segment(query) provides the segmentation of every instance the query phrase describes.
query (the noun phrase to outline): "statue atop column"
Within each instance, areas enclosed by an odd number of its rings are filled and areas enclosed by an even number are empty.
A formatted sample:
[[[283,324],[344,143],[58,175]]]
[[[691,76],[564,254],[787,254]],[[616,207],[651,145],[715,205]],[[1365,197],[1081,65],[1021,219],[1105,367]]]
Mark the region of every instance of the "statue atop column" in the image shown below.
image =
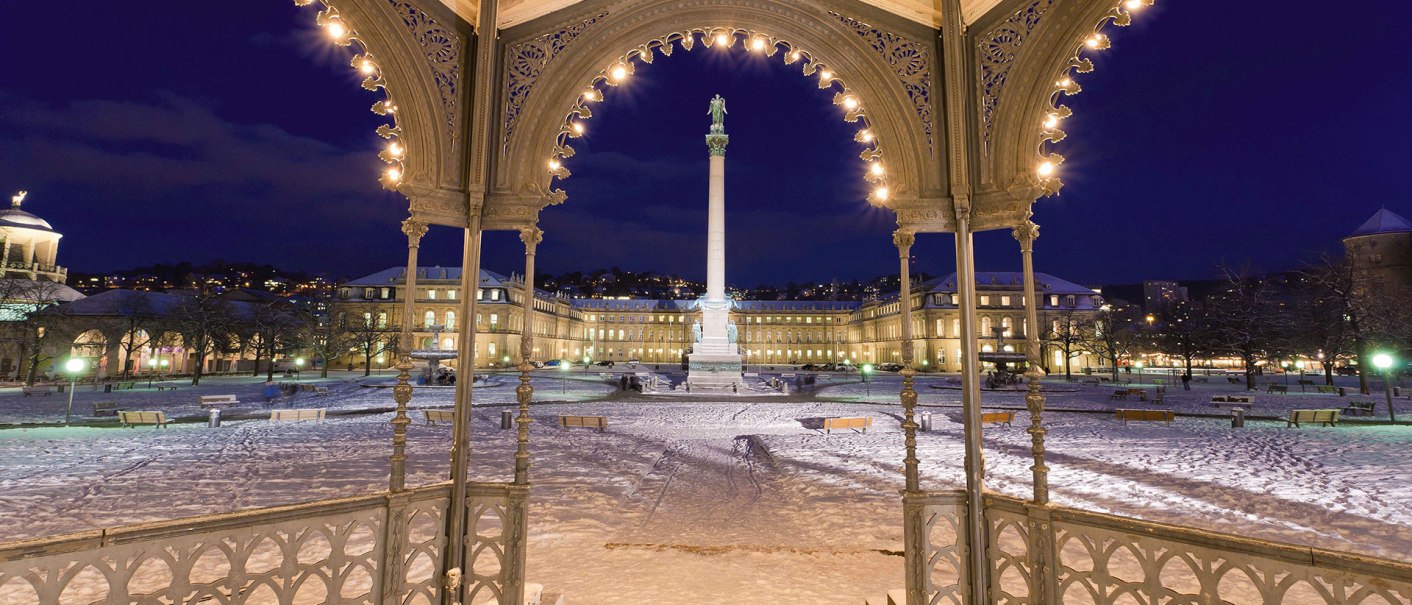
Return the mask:
[[[708,113],[712,118],[712,125],[710,129],[710,133],[715,134],[724,134],[724,118],[728,111],[726,110],[725,99],[718,94],[710,101]]]

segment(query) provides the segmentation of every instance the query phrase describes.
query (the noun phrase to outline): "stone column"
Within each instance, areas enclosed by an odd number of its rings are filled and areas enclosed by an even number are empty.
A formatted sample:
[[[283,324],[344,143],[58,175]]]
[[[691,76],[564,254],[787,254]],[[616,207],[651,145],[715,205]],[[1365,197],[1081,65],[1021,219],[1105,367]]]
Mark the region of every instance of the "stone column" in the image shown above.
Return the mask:
[[[725,271],[724,162],[729,136],[724,134],[709,134],[706,138],[709,150],[708,231],[707,301],[724,301]]]
[[[406,430],[411,421],[407,415],[407,406],[412,397],[413,388],[410,382],[410,372],[413,367],[410,351],[413,347],[413,327],[417,282],[419,242],[428,229],[425,224],[410,218],[402,222],[402,232],[408,237],[408,257],[403,292],[402,330],[399,339],[399,353],[397,381],[393,389],[396,411],[391,423],[393,427],[393,453],[391,457],[390,490],[396,493],[405,489],[405,452]]]
[[[481,236],[479,211],[471,211],[463,237],[463,258],[460,290],[462,319],[457,329],[457,375],[450,460],[452,487],[447,523],[447,555],[445,559],[446,573],[455,570],[457,579],[465,568],[464,553],[466,542],[467,510],[466,503],[467,495],[470,422],[472,411],[474,370],[476,293],[479,285]],[[462,585],[451,586],[448,580],[448,602],[461,602]]]
[[[1033,502],[1038,505],[1048,504],[1047,466],[1044,461],[1044,441],[1047,431],[1042,424],[1042,414],[1045,400],[1040,380],[1046,375],[1043,371],[1039,335],[1041,328],[1038,323],[1038,307],[1040,302],[1035,281],[1032,256],[1034,240],[1038,237],[1039,226],[1030,220],[1013,229],[1013,236],[1019,241],[1022,254],[1025,304],[1026,308],[1026,346],[1028,390],[1026,401],[1031,417],[1031,425],[1027,431],[1032,437],[1032,455],[1034,462],[1031,468],[1033,475]]]
[[[902,363],[904,367],[901,373],[903,380],[900,399],[904,409],[904,420],[901,424],[905,434],[905,449],[904,468],[906,492],[913,493],[920,491],[916,450],[916,435],[915,408],[918,397],[914,387],[914,379],[915,375],[912,340],[913,336],[912,308],[910,276],[910,249],[915,241],[915,235],[911,232],[899,229],[893,233],[893,241],[898,249],[900,258],[900,292],[899,297],[902,347],[901,352]]]
[[[957,212],[956,242],[957,284],[957,304],[960,315],[960,335],[964,440],[965,450],[964,463],[967,497],[967,524],[969,566],[967,572],[973,593],[978,599],[986,595],[987,554],[983,494],[985,490],[985,467],[983,453],[978,348],[973,236],[969,225],[969,207]]]
[[[533,340],[535,291],[534,284],[535,261],[537,245],[542,241],[542,231],[536,227],[528,227],[520,230],[520,238],[525,246],[525,265],[522,331],[520,342],[519,384],[516,389],[519,411],[516,421],[518,429],[517,436],[517,449],[515,455],[515,484],[527,484],[529,467],[528,436],[530,422],[529,408],[533,392],[530,375]]]

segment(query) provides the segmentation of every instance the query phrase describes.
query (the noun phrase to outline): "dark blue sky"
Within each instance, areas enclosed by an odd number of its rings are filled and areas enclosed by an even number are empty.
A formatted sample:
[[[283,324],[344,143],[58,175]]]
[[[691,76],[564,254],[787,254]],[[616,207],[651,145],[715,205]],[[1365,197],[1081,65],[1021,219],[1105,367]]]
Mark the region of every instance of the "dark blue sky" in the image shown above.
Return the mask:
[[[166,261],[243,260],[343,275],[367,273],[404,262],[405,244],[394,224],[405,215],[405,201],[377,186],[378,122],[343,49],[332,48],[314,28],[312,11],[282,0],[218,3],[153,0],[138,2],[69,2],[60,17],[48,3],[0,3],[0,192],[30,189],[29,207],[66,234],[59,261],[75,271],[100,271]],[[1217,262],[1246,262],[1281,270],[1332,246],[1381,206],[1412,215],[1406,183],[1412,92],[1412,3],[1389,0],[1360,4],[1357,18],[1331,18],[1327,11],[1291,10],[1288,1],[1161,0],[1131,27],[1112,32],[1113,48],[1095,56],[1096,72],[1080,78],[1085,92],[1067,101],[1076,114],[1066,122],[1064,193],[1037,206],[1039,269],[1085,283],[1207,277]],[[895,270],[889,215],[866,206],[852,130],[813,82],[773,61],[700,49],[640,67],[630,85],[609,92],[570,162],[569,203],[546,211],[539,269],[554,272],[611,267],[704,275],[707,99],[717,92],[729,99],[728,209],[729,279],[737,285],[867,277]],[[1015,269],[1019,258],[1007,233],[978,235],[981,269]],[[952,270],[951,238],[932,234],[919,241],[917,269],[941,275]],[[518,241],[500,233],[487,238],[486,267],[509,273],[520,265]],[[426,263],[459,263],[459,232],[439,228],[426,241]]]

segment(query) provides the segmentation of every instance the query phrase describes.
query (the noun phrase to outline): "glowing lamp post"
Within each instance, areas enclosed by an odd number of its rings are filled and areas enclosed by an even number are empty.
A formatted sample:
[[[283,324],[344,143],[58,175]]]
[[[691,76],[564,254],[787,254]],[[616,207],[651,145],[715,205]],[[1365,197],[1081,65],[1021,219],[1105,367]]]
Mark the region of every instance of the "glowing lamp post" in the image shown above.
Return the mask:
[[[65,426],[69,426],[70,422],[77,379],[78,375],[86,369],[88,364],[83,359],[75,358],[70,358],[65,364],[65,371],[70,374],[71,382],[65,420]]]
[[[1393,407],[1392,392],[1392,381],[1391,370],[1395,363],[1394,357],[1387,353],[1377,353],[1372,359],[1373,365],[1382,371],[1384,376],[1386,400],[1390,418],[1390,422],[1396,422],[1395,411]]]
[[[865,385],[865,397],[870,396],[870,386],[868,382],[868,375],[874,371],[874,366],[871,364],[864,364],[860,369],[860,373],[862,377],[862,380]]]
[[[566,388],[567,372],[570,368],[571,362],[567,360],[562,360],[559,367],[561,378],[561,395],[566,394]]]
[[[1145,362],[1138,360],[1134,364],[1138,372],[1138,378],[1137,380],[1138,384],[1142,384],[1143,369],[1145,365]]]
[[[295,364],[296,368],[295,371],[296,383],[300,380],[302,369],[305,363],[305,359],[302,357],[297,357],[295,360]]]
[[[585,374],[588,373],[591,362],[591,357],[586,354],[583,358],[583,362],[585,366]]]
[[[149,391],[152,387],[152,378],[156,371],[158,364],[158,360],[154,358],[150,358],[147,362],[149,369],[149,386],[148,384]]]

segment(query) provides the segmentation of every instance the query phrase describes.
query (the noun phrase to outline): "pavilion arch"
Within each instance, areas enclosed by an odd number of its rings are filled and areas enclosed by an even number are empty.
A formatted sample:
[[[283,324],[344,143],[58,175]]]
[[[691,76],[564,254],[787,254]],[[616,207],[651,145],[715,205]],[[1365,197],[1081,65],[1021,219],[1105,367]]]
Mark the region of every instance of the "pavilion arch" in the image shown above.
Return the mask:
[[[720,49],[704,49],[702,34],[719,32],[764,37],[772,47],[799,49],[803,55],[795,62],[805,76],[819,78],[822,65],[832,72],[833,88],[857,97],[861,111],[840,110],[841,119],[865,118],[885,163],[890,202],[907,203],[929,196],[936,205],[946,187],[942,168],[945,162],[938,117],[934,31],[853,3],[740,0],[712,2],[680,1],[583,5],[572,17],[536,21],[505,31],[504,84],[498,92],[501,127],[494,142],[494,192],[484,208],[485,228],[514,228],[531,222],[541,207],[562,202],[566,195],[553,189],[554,174],[546,162],[563,154],[561,137],[571,114],[586,117],[581,96],[591,85],[604,80],[612,66],[659,59],[670,52],[686,52],[679,41],[690,32],[698,52],[716,52]],[[868,24],[885,22],[888,30],[902,34],[883,34]]]
[[[1109,42],[1103,31],[1109,25],[1125,26],[1155,0],[1090,0],[1075,2],[1056,0],[1008,0],[994,13],[973,25],[971,46],[975,49],[976,103],[974,126],[978,143],[975,193],[979,208],[973,227],[978,230],[1014,227],[1027,220],[1031,204],[1039,198],[1058,193],[1062,185],[1058,170],[1064,159],[1049,148],[1066,137],[1061,121],[1072,114],[1061,98],[1080,92],[1076,76],[1093,70],[1093,62],[1082,54],[1107,49]]]

